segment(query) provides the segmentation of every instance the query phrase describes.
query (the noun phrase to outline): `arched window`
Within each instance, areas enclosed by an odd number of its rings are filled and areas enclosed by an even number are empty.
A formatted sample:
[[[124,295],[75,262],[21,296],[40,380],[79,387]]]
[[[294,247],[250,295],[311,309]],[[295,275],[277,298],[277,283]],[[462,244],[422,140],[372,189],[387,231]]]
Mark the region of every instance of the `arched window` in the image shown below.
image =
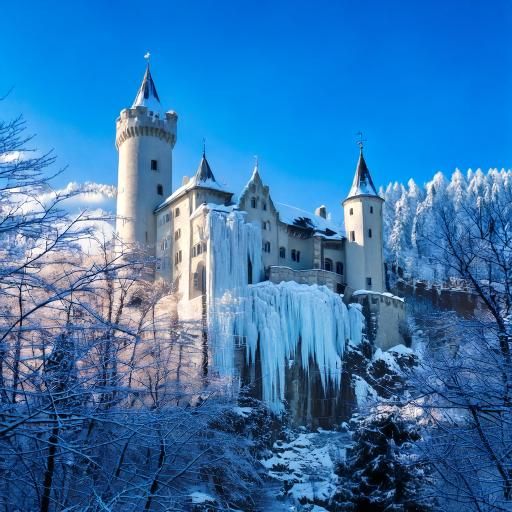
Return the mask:
[[[285,259],[286,257],[286,251],[285,247],[280,247],[279,252],[280,258]]]
[[[160,184],[158,184],[157,187],[157,194],[163,196],[163,186]]]
[[[271,252],[271,246],[269,241],[266,241],[263,248],[264,252],[269,253]]]
[[[327,258],[325,258],[324,261],[324,269],[327,271],[333,271],[333,263],[331,259]]]
[[[263,221],[262,224],[263,229],[269,231],[271,230],[271,225],[269,221]]]
[[[341,262],[336,262],[336,273],[342,275],[343,275],[344,268],[343,267],[343,263]]]
[[[293,249],[291,251],[291,257],[292,261],[300,262],[300,251]]]
[[[257,202],[256,198],[255,197],[251,197],[251,206],[252,208],[256,208]]]

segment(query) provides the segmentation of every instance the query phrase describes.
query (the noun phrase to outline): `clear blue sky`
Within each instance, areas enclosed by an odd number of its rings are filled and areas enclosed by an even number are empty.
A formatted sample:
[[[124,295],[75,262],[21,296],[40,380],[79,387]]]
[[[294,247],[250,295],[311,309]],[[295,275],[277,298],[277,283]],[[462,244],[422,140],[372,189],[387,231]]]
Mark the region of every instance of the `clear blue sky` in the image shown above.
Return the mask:
[[[36,1],[4,2],[2,8],[0,92],[15,87],[0,107],[1,118],[24,113],[41,149],[54,147],[61,164],[70,166],[61,180],[116,182],[115,119],[121,109],[131,104],[144,72],[144,52],[151,50],[153,76],[164,107],[179,112],[178,139],[174,152],[174,188],[197,167],[204,136],[211,165],[218,178],[237,192],[250,176],[254,153],[260,157],[262,175],[277,200],[310,209],[323,202],[335,210],[349,187],[357,157],[356,131],[365,132],[367,161],[377,185],[413,177],[421,184],[439,170],[512,166],[512,4],[511,0],[347,1],[255,1],[251,2],[193,1],[87,1],[64,2]]]

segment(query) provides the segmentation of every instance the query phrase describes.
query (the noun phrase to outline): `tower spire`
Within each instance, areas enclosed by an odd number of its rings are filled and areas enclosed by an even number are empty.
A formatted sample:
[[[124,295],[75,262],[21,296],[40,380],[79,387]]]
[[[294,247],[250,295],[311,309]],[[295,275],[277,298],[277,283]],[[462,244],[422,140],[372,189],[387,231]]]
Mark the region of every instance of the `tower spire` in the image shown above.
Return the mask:
[[[360,151],[355,174],[350,191],[347,198],[363,195],[370,195],[379,197],[373,182],[371,175],[364,158],[363,152],[364,142],[366,141],[363,137],[362,132],[358,132],[359,140],[357,141]]]
[[[162,108],[158,94],[150,70],[150,54],[148,51],[144,56],[147,64],[144,76],[141,85],[138,90],[137,94],[131,108],[139,106],[145,106],[150,110],[158,113],[162,113]]]

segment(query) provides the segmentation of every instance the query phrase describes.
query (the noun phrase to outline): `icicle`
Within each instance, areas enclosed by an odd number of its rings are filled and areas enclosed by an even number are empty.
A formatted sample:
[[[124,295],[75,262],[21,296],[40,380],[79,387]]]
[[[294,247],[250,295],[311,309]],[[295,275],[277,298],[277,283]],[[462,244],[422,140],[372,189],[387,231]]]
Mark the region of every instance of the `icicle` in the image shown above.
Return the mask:
[[[211,211],[208,218],[208,252],[210,260],[208,267],[208,311],[209,337],[213,355],[213,365],[221,376],[234,377],[234,360],[235,340],[242,336],[245,340],[247,361],[254,365],[257,347],[259,343],[263,400],[276,410],[281,410],[285,392],[285,369],[289,361],[300,358],[302,368],[308,373],[311,359],[317,364],[324,389],[331,385],[338,391],[341,386],[341,371],[344,347],[347,339],[356,344],[361,342],[362,312],[356,307],[347,308],[339,295],[332,292],[325,286],[301,285],[294,282],[283,282],[277,285],[267,281],[258,283],[262,279],[261,234],[259,227],[245,222],[244,214],[236,211],[231,213]],[[252,267],[252,282],[257,284],[248,286],[248,258]],[[299,340],[301,348],[299,355]]]

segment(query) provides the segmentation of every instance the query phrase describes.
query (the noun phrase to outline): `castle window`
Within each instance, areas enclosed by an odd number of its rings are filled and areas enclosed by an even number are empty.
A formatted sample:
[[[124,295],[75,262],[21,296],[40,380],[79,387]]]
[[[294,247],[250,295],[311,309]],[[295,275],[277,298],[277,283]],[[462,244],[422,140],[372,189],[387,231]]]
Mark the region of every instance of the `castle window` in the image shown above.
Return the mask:
[[[371,238],[372,238],[372,229],[370,229],[372,228],[368,229],[368,237]]]
[[[341,262],[336,262],[336,273],[342,275],[343,275],[343,263]]]
[[[192,257],[195,257],[197,255],[197,251],[196,246],[193,246],[192,251]]]
[[[300,251],[298,251],[294,249],[292,249],[291,252],[291,257],[292,261],[300,262]]]
[[[165,216],[165,221],[167,224],[170,220],[170,215],[168,212]]]
[[[296,261],[299,262],[300,262],[300,251],[296,251]]]
[[[353,215],[353,208],[350,208],[349,213],[351,215]]]
[[[174,216],[177,217],[180,215],[180,210],[181,209],[177,208],[176,207]]]
[[[174,235],[175,240],[176,240],[180,239],[181,235],[181,230],[180,228],[175,231],[175,237]]]
[[[263,248],[264,252],[269,253],[271,252],[271,245],[269,241],[266,241],[264,244]]]
[[[182,262],[182,252],[181,250],[175,253],[175,263],[176,265]]]
[[[373,206],[370,206],[370,213],[373,214]]]
[[[333,269],[333,263],[331,259],[327,258],[325,258],[324,261],[324,270],[328,271],[332,271]]]
[[[151,170],[153,171],[157,171],[158,169],[157,160],[151,160]]]
[[[355,240],[355,231],[351,231],[350,234],[350,241],[354,242]]]
[[[271,225],[269,221],[263,221],[262,226],[263,224],[263,229],[266,230],[270,231],[271,229]]]
[[[367,286],[370,288],[372,285],[372,279],[371,277],[367,277],[366,280]]]
[[[255,197],[252,197],[251,200],[251,206],[252,208],[256,208],[257,204],[257,201]]]
[[[266,211],[267,209],[267,203],[265,202],[263,202],[262,207],[262,209]]]
[[[286,251],[285,247],[280,247],[280,248],[279,252],[280,258],[285,259],[286,257]]]
[[[163,186],[160,184],[158,184],[157,187],[157,194],[163,196]]]

